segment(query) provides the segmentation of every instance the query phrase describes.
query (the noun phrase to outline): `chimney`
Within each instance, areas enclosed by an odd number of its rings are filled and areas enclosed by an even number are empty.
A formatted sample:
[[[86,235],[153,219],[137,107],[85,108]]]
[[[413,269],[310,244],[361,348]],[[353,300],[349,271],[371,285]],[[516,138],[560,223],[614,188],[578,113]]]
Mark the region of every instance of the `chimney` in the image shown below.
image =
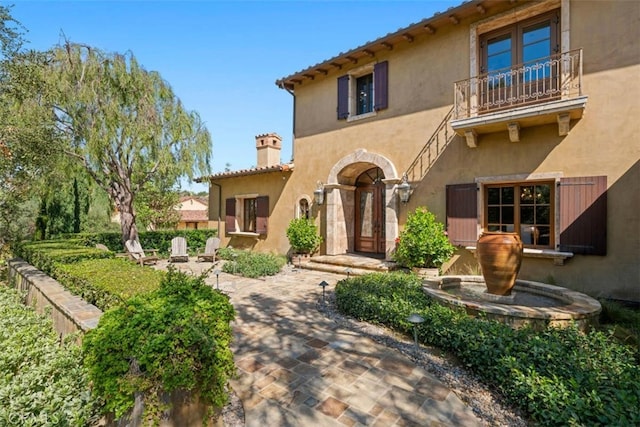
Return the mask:
[[[281,138],[277,133],[269,133],[267,134],[259,135],[255,137],[256,141],[257,159],[257,167],[260,168],[274,166],[280,164]]]

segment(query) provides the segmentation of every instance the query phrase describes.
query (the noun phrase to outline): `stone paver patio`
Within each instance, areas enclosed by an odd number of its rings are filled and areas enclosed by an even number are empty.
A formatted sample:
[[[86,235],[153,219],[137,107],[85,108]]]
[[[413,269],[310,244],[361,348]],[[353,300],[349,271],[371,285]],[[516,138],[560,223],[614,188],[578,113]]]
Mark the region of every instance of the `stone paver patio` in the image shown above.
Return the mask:
[[[233,327],[235,341],[232,347],[239,375],[230,383],[243,404],[246,426],[477,426],[483,424],[463,402],[440,381],[399,352],[342,327],[319,312],[316,305],[322,303],[322,281],[329,283],[328,293],[344,275],[287,268],[285,272],[265,279],[249,279],[210,271],[206,282],[228,294],[237,312]],[[177,268],[197,274],[209,268],[212,263],[175,263]],[[157,268],[166,268],[166,262],[161,262]]]

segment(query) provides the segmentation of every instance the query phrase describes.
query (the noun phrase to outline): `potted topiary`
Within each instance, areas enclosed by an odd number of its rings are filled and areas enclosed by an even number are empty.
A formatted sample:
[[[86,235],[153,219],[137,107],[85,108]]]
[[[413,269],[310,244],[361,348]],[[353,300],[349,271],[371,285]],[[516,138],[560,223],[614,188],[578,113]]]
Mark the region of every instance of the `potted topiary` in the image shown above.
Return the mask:
[[[322,241],[322,237],[318,233],[317,227],[311,219],[305,218],[298,218],[291,221],[286,231],[287,236],[292,249],[292,258],[307,258],[317,250]]]
[[[451,258],[455,249],[448,239],[442,223],[436,221],[435,215],[423,207],[418,207],[414,212],[409,214],[404,230],[400,234],[393,257],[398,264],[404,267],[411,268],[419,274],[425,276],[438,276],[441,265]]]

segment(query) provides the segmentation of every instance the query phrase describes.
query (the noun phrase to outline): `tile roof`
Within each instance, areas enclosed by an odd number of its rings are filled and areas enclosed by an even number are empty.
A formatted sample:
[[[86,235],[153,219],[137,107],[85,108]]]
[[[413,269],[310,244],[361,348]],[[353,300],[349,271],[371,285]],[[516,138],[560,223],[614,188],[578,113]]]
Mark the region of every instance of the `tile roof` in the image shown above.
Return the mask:
[[[287,163],[285,164],[281,164],[265,167],[258,167],[233,171],[223,172],[204,177],[200,177],[195,180],[197,182],[205,182],[213,180],[224,179],[238,177],[276,172],[289,172],[294,170],[294,163]]]
[[[180,221],[187,222],[199,222],[208,220],[208,214],[206,210],[181,210],[180,213]]]

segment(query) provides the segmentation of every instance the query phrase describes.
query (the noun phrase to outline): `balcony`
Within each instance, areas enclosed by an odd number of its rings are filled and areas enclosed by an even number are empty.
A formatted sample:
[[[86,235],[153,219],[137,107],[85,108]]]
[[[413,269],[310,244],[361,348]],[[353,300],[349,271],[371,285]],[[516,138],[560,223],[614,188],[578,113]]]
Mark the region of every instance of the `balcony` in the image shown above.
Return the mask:
[[[469,147],[477,147],[478,135],[508,130],[510,141],[517,142],[520,138],[520,128],[557,123],[559,136],[568,135],[571,120],[581,118],[588,98],[582,94],[582,49],[576,49],[505,69],[497,70],[454,83],[454,110],[451,125],[457,134],[465,137]]]

